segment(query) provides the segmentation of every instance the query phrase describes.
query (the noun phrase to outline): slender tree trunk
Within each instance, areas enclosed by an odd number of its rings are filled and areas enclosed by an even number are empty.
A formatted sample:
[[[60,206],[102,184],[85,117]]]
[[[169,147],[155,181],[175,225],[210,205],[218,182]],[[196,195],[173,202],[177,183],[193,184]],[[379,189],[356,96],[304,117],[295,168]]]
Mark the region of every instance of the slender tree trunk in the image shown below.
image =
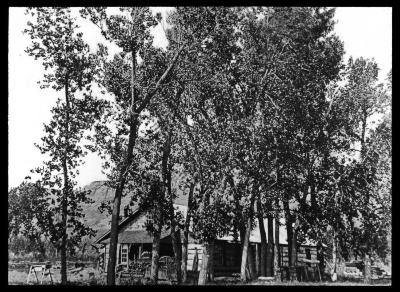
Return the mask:
[[[246,226],[241,226],[239,229],[240,237],[241,249],[243,252],[243,248],[246,235]],[[249,265],[249,256],[247,257],[246,270],[246,276],[247,278],[251,278],[250,273],[250,269],[251,269]],[[249,255],[249,252],[248,253]]]
[[[317,259],[319,262],[318,266],[321,273],[321,278],[324,273],[323,272],[325,269],[325,265],[324,252],[322,244],[323,243],[319,240],[317,243]]]
[[[215,242],[214,240],[210,240],[209,243],[209,251],[208,268],[208,281],[210,282],[214,281],[214,256],[215,246]]]
[[[370,284],[372,283],[371,272],[371,261],[370,256],[368,252],[366,252],[364,256],[364,283],[366,284]]]
[[[272,277],[273,275],[273,269],[274,253],[273,226],[273,216],[268,216],[268,236],[267,255],[267,266],[266,273],[267,271],[267,276]]]
[[[175,213],[173,203],[172,187],[171,185],[172,181],[171,179],[172,169],[172,165],[170,162],[170,156],[172,136],[172,131],[169,125],[167,128],[168,132],[164,147],[163,154],[163,163],[162,161],[163,169],[163,176],[164,184],[168,193],[170,213],[170,222],[171,238],[174,255],[174,259],[176,275],[178,284],[182,284],[181,261],[182,255],[182,251],[180,233],[177,229],[177,225],[175,217]]]
[[[275,228],[274,255],[274,270],[275,280],[280,283],[281,279],[280,261],[280,257],[279,240],[279,216],[278,212],[276,212],[275,219]]]
[[[333,230],[332,248],[332,266],[331,277],[333,282],[336,282],[337,278],[337,245],[336,232],[334,231]]]
[[[367,127],[366,120],[367,120],[366,115],[365,115],[362,120],[361,131],[362,131],[360,139],[361,147],[361,158],[363,159],[365,157],[366,151],[365,137],[366,133],[366,125]]]
[[[288,247],[289,265],[289,269],[290,277],[292,281],[297,281],[296,268],[297,247],[296,245],[296,225],[294,229],[293,226],[293,219],[291,213],[290,215],[289,201],[287,197],[284,201],[284,206],[286,218],[287,235],[288,241]]]
[[[151,272],[150,276],[150,280],[152,284],[157,284],[158,280],[159,265],[159,261],[160,253],[159,254],[160,248],[160,244],[161,228],[161,224],[157,223],[156,229],[153,233],[152,253]]]
[[[242,246],[241,272],[241,279],[243,282],[246,281],[246,267],[248,267],[250,280],[251,278],[252,280],[255,276],[254,269],[254,257],[252,253],[250,256],[252,257],[249,262],[248,260],[249,258],[249,242],[252,225],[252,220],[254,213],[254,202],[256,193],[254,189],[251,194],[250,201],[250,208],[246,226],[246,229]]]
[[[171,170],[169,170],[168,177],[168,190],[170,201],[170,209],[171,209],[170,213],[171,219],[170,223],[171,235],[171,239],[173,248],[174,256],[175,267],[177,280],[177,283],[180,284],[182,283],[181,263],[182,253],[181,238],[179,229],[177,229],[177,225],[176,223],[173,202],[171,187]]]
[[[188,248],[188,244],[189,230],[191,217],[190,216],[192,201],[193,193],[195,185],[194,181],[190,186],[188,198],[188,206],[185,221],[184,232],[182,250],[182,268],[181,266],[182,272],[182,282],[185,283],[187,282],[187,268]]]
[[[60,251],[61,255],[61,284],[66,286],[67,282],[67,255],[66,251],[67,247],[66,248],[67,242],[67,223],[68,201],[68,197],[70,189],[69,185],[68,168],[67,163],[67,159],[69,139],[69,109],[70,111],[69,95],[68,78],[66,78],[65,88],[66,110],[66,132],[65,141],[66,147],[64,155],[62,162],[64,181],[64,185],[62,201],[62,235]]]
[[[133,153],[133,149],[135,145],[137,133],[138,115],[135,110],[135,99],[136,91],[134,88],[134,84],[136,77],[136,57],[136,50],[132,48],[132,61],[131,100],[129,133],[128,144],[125,161],[119,173],[118,182],[113,203],[113,208],[112,215],[110,236],[109,259],[107,267],[107,285],[115,285],[115,271],[117,250],[118,238],[118,223],[120,211],[121,199],[126,180],[126,177],[132,161]]]
[[[261,212],[261,204],[260,199],[258,199],[257,204],[257,212],[259,227],[261,239],[261,246],[260,273],[261,276],[265,276],[267,275],[266,268],[267,246],[267,240],[264,223],[263,217],[260,212]]]
[[[171,229],[171,237],[174,254],[175,266],[177,281],[178,285],[182,283],[181,263],[182,254],[181,246],[180,233],[179,229],[173,232]],[[175,226],[172,228],[176,228]]]
[[[246,269],[247,265],[248,255],[249,241],[251,229],[251,218],[249,218],[247,223],[245,236],[244,239],[242,251],[241,268],[241,280],[242,282],[246,282],[247,280],[246,273]]]
[[[202,262],[201,266],[198,281],[198,285],[205,285],[207,282],[208,276],[209,258],[209,253],[210,255],[209,248],[209,243],[204,241],[203,246]]]
[[[292,220],[290,212],[288,200],[286,198],[283,203],[284,207],[286,228],[287,233],[288,245],[288,253],[289,263],[293,262],[292,261],[292,256],[291,252],[292,248],[293,230]]]
[[[291,256],[290,266],[291,280],[293,281],[297,281],[297,274],[296,270],[297,262],[297,220],[295,226],[293,229],[292,236],[292,240],[291,238],[292,243],[290,252]]]
[[[186,283],[187,281],[187,265],[188,249],[188,245],[187,238],[185,238],[185,234],[184,235],[182,247],[182,263],[181,267],[182,277],[182,283]],[[183,232],[185,233],[185,231]]]
[[[364,114],[362,120],[362,127],[361,132],[362,130],[361,137],[361,158],[363,162],[365,161],[365,157],[367,153],[366,145],[365,140],[367,123],[367,114],[365,110],[363,112]],[[368,249],[367,250],[364,255],[363,259],[364,265],[364,283],[369,284],[371,284],[372,281],[371,276],[371,261]],[[369,203],[369,194],[367,191],[365,201],[367,206]]]

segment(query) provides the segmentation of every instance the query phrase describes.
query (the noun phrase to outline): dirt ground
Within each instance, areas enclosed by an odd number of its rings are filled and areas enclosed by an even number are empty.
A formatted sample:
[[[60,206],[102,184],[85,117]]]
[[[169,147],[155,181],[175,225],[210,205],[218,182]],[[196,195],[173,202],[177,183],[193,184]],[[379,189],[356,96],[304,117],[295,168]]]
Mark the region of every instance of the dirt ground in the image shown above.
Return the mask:
[[[103,275],[99,271],[92,268],[88,268],[76,273],[68,273],[68,281],[75,285],[102,285],[105,279]],[[8,270],[8,281],[9,285],[27,285],[28,271],[14,270]],[[52,274],[53,284],[57,284],[61,283],[61,277],[60,270],[52,270]],[[31,275],[28,285],[37,285],[36,279],[34,275]],[[45,277],[43,281],[43,285],[48,285],[52,283],[49,277]],[[38,279],[40,284],[41,279],[41,275],[38,274]],[[90,273],[94,273],[91,276]]]
[[[227,279],[216,279],[215,283],[210,283],[210,285],[264,285],[271,286],[269,285],[292,286],[365,286],[364,282],[353,282],[349,281],[341,282],[339,281],[334,283],[330,282],[282,282],[280,283],[263,281],[257,280],[244,284],[238,281],[232,281],[232,279],[225,278]],[[105,285],[105,275],[100,273],[98,270],[91,268],[87,268],[77,273],[69,273],[68,278],[71,285]],[[9,285],[27,285],[27,281],[28,271],[14,270],[8,270],[8,281]],[[60,270],[53,270],[53,283],[58,285],[61,281]],[[387,280],[385,281],[374,281],[373,286],[379,285],[390,286],[392,281]],[[37,285],[36,278],[31,276],[29,285]],[[46,277],[42,285],[51,285],[50,279]],[[169,284],[164,282],[158,284]],[[40,276],[38,276],[40,283]]]

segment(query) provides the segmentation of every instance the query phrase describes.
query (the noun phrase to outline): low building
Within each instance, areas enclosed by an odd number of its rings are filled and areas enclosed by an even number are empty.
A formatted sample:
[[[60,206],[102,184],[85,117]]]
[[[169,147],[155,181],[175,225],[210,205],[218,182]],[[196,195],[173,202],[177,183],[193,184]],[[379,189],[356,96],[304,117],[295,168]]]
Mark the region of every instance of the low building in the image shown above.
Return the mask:
[[[149,219],[146,212],[142,211],[137,208],[130,216],[122,220],[119,224],[119,229],[117,251],[117,264],[124,265],[128,265],[132,262],[141,257],[144,251],[151,254],[153,237],[146,231],[146,223]],[[214,275],[227,275],[240,272],[241,256],[241,248],[240,241],[235,240],[233,236],[225,236],[216,240],[214,251]],[[189,232],[188,245],[188,250],[187,269],[190,271],[194,270],[199,271],[201,267],[202,255],[202,247],[201,243],[194,239]],[[261,253],[261,238],[258,225],[252,231],[250,237],[250,244],[256,263],[256,271],[258,271]],[[286,231],[283,225],[281,224],[279,235],[280,261],[280,267],[288,267],[288,246],[286,238]],[[165,256],[169,256],[173,257],[173,252],[170,231],[166,229],[161,232],[160,247],[160,257]],[[297,260],[306,259],[317,260],[317,249],[315,244],[310,243],[298,246]],[[108,256],[110,236],[110,230],[96,239],[94,243],[102,245],[104,269],[108,262]],[[176,210],[181,211],[185,217],[187,208],[184,200],[180,200],[174,204]],[[267,218],[264,224],[267,229]],[[267,235],[269,230],[266,230]]]

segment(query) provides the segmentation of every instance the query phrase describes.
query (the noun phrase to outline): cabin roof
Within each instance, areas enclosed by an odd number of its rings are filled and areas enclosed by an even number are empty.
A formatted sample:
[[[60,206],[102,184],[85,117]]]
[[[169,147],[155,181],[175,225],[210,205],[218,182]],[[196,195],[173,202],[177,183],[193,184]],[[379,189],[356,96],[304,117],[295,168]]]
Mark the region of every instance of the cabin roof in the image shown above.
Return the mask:
[[[119,233],[118,238],[118,243],[152,243],[153,241],[153,237],[148,231],[144,230],[137,230],[133,231],[126,231]],[[170,231],[168,230],[163,230],[161,234],[160,239],[162,240],[166,238],[170,235]],[[109,237],[107,238],[101,242],[106,244],[110,241]]]

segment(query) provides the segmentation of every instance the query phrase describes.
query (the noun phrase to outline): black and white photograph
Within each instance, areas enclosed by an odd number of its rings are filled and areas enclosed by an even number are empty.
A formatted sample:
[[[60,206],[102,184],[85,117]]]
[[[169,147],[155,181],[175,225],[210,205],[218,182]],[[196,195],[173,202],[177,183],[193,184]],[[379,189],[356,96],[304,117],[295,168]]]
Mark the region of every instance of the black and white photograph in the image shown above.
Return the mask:
[[[8,7],[8,285],[58,286],[392,286],[392,7],[174,6],[104,7]]]

